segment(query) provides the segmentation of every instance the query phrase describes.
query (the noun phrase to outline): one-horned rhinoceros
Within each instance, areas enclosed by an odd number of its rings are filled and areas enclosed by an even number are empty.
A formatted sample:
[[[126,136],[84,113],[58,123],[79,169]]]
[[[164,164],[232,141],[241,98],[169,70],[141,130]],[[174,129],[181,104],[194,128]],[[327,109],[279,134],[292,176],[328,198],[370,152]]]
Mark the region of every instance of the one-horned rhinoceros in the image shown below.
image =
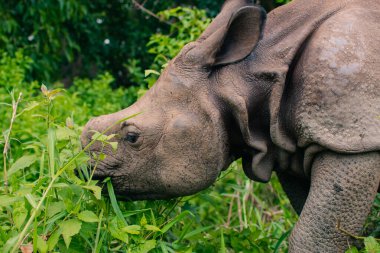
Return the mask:
[[[136,113],[140,114],[112,127],[108,133],[113,133],[119,143],[116,153],[105,147],[106,158],[97,167],[95,174],[97,178],[110,177],[118,195],[133,199],[161,199],[192,194],[210,186],[221,172],[235,159],[241,158],[246,175],[256,181],[267,182],[275,170],[294,208],[300,215],[290,237],[290,252],[343,252],[348,246],[350,238],[336,229],[337,221],[346,230],[353,234],[359,233],[374,200],[380,179],[380,0],[296,0],[269,13],[264,27],[266,16],[262,10],[242,0],[227,0],[219,14],[197,41],[186,45],[168,65],[155,85],[133,105],[119,112],[94,118],[86,124],[82,137],[84,144],[88,143],[94,130],[102,131],[119,120]],[[100,146],[95,144],[90,151],[97,152]]]

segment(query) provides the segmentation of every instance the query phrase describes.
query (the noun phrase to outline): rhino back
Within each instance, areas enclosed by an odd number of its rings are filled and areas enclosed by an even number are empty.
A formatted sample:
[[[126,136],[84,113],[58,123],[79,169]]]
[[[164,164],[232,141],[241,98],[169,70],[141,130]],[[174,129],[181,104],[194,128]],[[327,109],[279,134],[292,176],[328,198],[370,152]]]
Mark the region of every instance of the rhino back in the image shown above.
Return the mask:
[[[297,140],[297,146],[306,147],[314,143],[335,151],[353,153],[380,150],[380,55],[379,51],[380,39],[380,27],[378,23],[380,19],[380,12],[353,5],[325,21],[310,37],[295,66],[291,81],[287,89],[288,105],[286,115],[290,115],[288,124],[291,125]]]

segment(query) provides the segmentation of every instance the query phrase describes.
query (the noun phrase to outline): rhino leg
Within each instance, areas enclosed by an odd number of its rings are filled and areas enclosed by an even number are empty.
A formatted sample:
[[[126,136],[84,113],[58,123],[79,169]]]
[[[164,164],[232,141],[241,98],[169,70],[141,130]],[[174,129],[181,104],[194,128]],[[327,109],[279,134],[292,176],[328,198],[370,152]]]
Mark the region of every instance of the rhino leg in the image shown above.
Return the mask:
[[[376,152],[360,154],[345,155],[329,152],[325,152],[316,156],[312,169],[311,182],[310,191],[299,219],[294,228],[290,237],[289,246],[289,252],[295,253],[304,252],[344,252],[353,241],[350,237],[336,228],[339,220],[341,228],[352,234],[359,235],[361,230],[375,197],[380,179],[380,153]]]
[[[298,215],[300,215],[307,198],[309,191],[310,186],[310,182],[309,181],[302,178],[291,175],[285,172],[276,172],[282,187],[286,194],[289,199],[292,206]]]

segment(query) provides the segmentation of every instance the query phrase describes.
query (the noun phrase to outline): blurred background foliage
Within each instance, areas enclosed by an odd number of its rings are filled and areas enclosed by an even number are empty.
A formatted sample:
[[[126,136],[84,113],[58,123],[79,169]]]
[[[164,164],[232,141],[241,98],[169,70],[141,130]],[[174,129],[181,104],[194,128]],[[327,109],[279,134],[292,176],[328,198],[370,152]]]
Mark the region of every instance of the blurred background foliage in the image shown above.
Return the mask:
[[[155,33],[165,33],[170,30],[170,25],[176,21],[155,14],[161,11],[179,6],[194,7],[205,10],[209,17],[216,16],[224,0],[186,0],[182,1],[168,0],[135,0],[57,0],[21,0],[19,1],[0,1],[0,49],[12,56],[22,48],[24,54],[33,60],[27,75],[27,80],[39,80],[49,84],[60,80],[66,87],[71,86],[75,77],[86,77],[93,78],[100,72],[108,71],[114,78],[113,86],[129,86],[137,82],[130,76],[133,70],[124,65],[132,59],[139,59],[133,63],[143,69],[148,69],[153,57],[149,52],[146,45],[151,35]],[[268,11],[283,3],[287,0],[261,0],[260,2]]]

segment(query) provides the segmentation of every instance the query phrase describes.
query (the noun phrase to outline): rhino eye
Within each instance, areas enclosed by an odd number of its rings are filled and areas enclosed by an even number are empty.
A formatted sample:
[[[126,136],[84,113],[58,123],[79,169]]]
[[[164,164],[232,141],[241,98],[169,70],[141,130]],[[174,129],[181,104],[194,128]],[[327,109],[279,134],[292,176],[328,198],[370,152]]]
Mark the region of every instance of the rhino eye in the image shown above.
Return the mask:
[[[133,144],[136,143],[139,137],[138,134],[134,133],[128,133],[126,137],[123,139],[126,141]]]

